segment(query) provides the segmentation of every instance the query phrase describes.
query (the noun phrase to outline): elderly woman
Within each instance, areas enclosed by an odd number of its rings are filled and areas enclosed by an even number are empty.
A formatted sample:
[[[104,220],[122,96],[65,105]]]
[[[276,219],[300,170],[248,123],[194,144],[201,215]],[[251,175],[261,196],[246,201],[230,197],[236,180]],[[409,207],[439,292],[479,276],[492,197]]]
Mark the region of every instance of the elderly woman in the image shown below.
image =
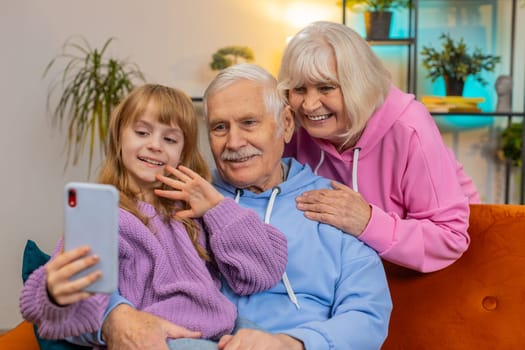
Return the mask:
[[[328,22],[315,22],[303,29],[290,41],[284,53],[278,79],[280,92],[286,97],[300,127],[286,150],[286,154],[308,164],[319,174],[334,180],[333,189],[310,191],[297,198],[297,205],[308,218],[330,224],[358,238],[373,248],[386,260],[422,272],[428,272],[442,269],[457,260],[468,247],[469,237],[467,233],[469,210],[469,202],[479,202],[476,189],[448,148],[444,145],[440,134],[429,112],[409,94],[404,93],[392,84],[390,74],[366,42],[354,31],[345,25]]]

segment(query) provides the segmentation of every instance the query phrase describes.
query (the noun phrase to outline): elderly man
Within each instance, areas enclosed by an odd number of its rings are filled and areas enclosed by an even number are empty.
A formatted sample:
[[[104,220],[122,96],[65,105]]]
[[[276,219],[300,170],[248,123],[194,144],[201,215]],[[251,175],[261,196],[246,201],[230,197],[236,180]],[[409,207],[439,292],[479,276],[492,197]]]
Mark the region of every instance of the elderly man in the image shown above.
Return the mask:
[[[282,281],[271,289],[251,296],[239,296],[226,289],[225,294],[237,305],[239,317],[253,321],[258,327],[241,329],[234,335],[223,336],[216,346],[198,345],[199,340],[189,340],[188,347],[175,347],[171,349],[208,349],[217,348],[223,350],[246,349],[306,349],[311,350],[334,349],[379,349],[386,336],[392,305],[382,264],[376,253],[354,237],[343,233],[332,226],[308,220],[296,207],[294,198],[304,191],[330,187],[329,180],[314,175],[308,166],[304,166],[292,159],[281,159],[285,143],[291,139],[294,126],[293,117],[278,94],[275,80],[268,72],[254,65],[242,64],[225,69],[212,81],[204,96],[204,109],[208,124],[210,145],[217,168],[215,187],[226,197],[234,197],[240,206],[253,209],[264,221],[273,225],[286,235],[288,242],[288,264]],[[109,314],[104,323],[102,331],[110,349],[167,349],[166,338],[184,337],[185,330],[155,316],[133,309],[127,305],[118,305]],[[175,191],[163,195],[169,198],[178,199]]]

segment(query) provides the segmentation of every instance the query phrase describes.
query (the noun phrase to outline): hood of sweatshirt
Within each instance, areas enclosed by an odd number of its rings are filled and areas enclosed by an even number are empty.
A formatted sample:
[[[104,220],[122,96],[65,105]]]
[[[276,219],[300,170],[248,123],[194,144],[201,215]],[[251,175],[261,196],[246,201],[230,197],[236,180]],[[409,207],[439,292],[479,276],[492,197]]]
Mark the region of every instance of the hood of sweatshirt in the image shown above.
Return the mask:
[[[299,195],[309,188],[321,179],[322,182],[326,182],[326,180],[313,176],[309,166],[302,165],[296,161],[291,159],[283,159],[282,164],[284,171],[285,177],[284,181],[276,186],[261,193],[255,193],[248,190],[240,189],[224,181],[215,169],[213,182],[218,190],[228,194],[235,199],[236,203],[244,203],[261,214],[265,223],[270,225],[274,205],[278,196],[286,199],[280,202],[286,205],[295,204],[295,197]],[[282,280],[290,301],[300,310],[300,306],[292,286],[286,272],[282,275]]]
[[[309,166],[305,166],[290,158],[284,158],[282,162],[286,176],[286,180],[277,186],[280,190],[280,196],[296,195],[304,192],[306,188],[310,187],[313,183],[318,182],[320,178],[312,176],[312,172]],[[266,198],[269,200],[272,195],[272,189],[269,189],[264,192],[257,194],[247,190],[239,189],[229,183],[225,182],[220,176],[216,170],[214,170],[213,177],[213,183],[218,189],[228,193],[233,197],[239,194],[238,192],[241,191],[241,197],[250,198]]]

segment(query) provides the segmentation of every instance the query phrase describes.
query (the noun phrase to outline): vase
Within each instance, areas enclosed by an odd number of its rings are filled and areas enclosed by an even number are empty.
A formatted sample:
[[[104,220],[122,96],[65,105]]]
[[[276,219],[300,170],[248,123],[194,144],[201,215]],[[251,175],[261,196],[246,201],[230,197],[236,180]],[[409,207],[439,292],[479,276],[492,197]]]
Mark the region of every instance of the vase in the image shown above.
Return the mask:
[[[462,96],[463,94],[464,84],[464,80],[458,79],[445,75],[443,77],[445,82],[446,94],[448,96]]]
[[[389,38],[391,20],[392,16],[392,12],[388,11],[368,11],[364,13],[364,18],[366,34],[366,39],[373,40],[383,40]]]

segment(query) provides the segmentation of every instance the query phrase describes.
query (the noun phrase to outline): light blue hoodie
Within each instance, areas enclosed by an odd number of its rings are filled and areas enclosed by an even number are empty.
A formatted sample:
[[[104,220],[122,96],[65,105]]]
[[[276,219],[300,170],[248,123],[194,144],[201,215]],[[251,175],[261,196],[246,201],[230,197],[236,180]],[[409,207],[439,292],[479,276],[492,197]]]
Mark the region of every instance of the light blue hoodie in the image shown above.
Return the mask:
[[[379,349],[386,338],[392,305],[383,266],[376,252],[354,237],[331,226],[306,219],[301,211],[296,208],[295,197],[308,190],[330,188],[329,180],[315,175],[308,166],[304,166],[291,158],[285,158],[282,163],[288,171],[287,179],[275,189],[258,194],[245,190],[238,190],[215,174],[214,185],[226,197],[236,198],[241,207],[251,208],[263,219],[284,233],[288,241],[288,262],[283,280],[271,289],[251,296],[239,296],[230,290],[223,287],[223,293],[237,305],[239,316],[250,320],[272,333],[285,333],[303,341],[306,350],[366,350]],[[82,344],[103,344],[100,331],[95,334],[88,334],[70,341]],[[113,308],[122,303],[131,304],[117,293],[113,294],[105,314],[104,319]],[[286,290],[285,281],[289,282],[290,291]],[[297,303],[292,302],[296,297]]]
[[[349,234],[345,234],[331,225],[321,224],[305,218],[302,212],[296,208],[295,197],[308,190],[330,188],[329,180],[315,175],[308,166],[304,166],[289,157],[282,160],[288,170],[287,179],[278,186],[279,190],[271,190],[258,194],[245,190],[238,190],[215,174],[214,185],[224,196],[236,198],[240,206],[253,209],[261,217],[284,233],[288,241],[288,262],[283,280],[270,290],[248,296],[239,296],[227,289],[223,291],[237,305],[239,316],[255,322],[267,331],[284,333],[302,340],[307,350],[321,350],[325,349],[352,350],[379,349],[387,334],[392,304],[382,263],[376,252]]]

